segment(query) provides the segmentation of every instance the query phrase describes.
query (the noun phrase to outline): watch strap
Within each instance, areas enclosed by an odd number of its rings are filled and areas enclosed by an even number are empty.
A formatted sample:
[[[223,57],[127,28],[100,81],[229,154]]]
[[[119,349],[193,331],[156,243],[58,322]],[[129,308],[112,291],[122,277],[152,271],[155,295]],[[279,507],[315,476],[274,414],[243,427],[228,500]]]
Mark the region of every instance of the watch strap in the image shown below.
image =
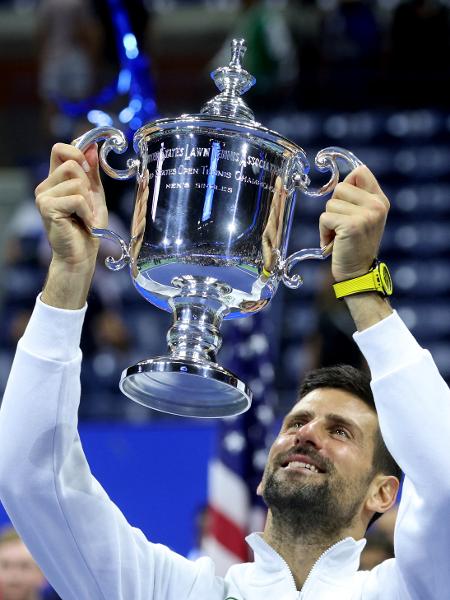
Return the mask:
[[[374,271],[371,271],[366,274],[353,279],[340,282],[333,285],[334,290],[337,298],[339,298],[358,293],[362,293],[372,291],[376,291],[383,292],[381,285],[377,285],[377,280]]]
[[[359,277],[337,283],[333,285],[334,290],[337,298],[342,298],[349,295],[375,291],[385,296],[391,295],[393,290],[392,281],[387,265],[375,259],[369,272]]]

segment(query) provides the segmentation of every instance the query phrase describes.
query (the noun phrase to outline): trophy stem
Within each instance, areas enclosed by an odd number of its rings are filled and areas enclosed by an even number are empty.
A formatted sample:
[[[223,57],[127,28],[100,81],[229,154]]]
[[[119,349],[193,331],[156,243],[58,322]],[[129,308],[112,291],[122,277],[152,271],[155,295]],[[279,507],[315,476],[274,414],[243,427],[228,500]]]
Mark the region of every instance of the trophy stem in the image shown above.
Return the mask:
[[[196,278],[183,276],[175,278],[171,283],[180,289],[180,294],[172,299],[173,323],[167,334],[167,340],[169,349],[173,358],[189,358],[195,360],[203,360],[215,362],[217,353],[222,344],[222,337],[219,331],[227,308],[221,299],[221,295],[229,292],[229,286],[210,278]]]
[[[201,298],[176,298],[174,310],[174,322],[167,335],[168,346],[171,354],[174,358],[191,358],[195,360],[206,360],[215,362],[217,353],[222,344],[222,337],[219,331],[223,318],[219,312],[214,312],[211,308],[201,304]]]

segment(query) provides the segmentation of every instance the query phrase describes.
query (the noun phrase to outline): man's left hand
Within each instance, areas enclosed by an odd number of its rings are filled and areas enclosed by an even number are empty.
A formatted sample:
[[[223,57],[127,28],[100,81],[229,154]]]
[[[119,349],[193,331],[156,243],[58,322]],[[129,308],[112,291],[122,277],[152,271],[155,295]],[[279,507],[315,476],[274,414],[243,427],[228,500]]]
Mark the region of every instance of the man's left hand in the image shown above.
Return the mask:
[[[360,166],[355,169],[340,183],[336,187],[331,198],[327,203],[325,212],[321,215],[319,224],[321,248],[334,240],[332,259],[332,272],[334,279],[338,282],[354,278],[363,275],[368,272],[374,260],[377,256],[390,205],[388,200],[371,171],[365,166]]]

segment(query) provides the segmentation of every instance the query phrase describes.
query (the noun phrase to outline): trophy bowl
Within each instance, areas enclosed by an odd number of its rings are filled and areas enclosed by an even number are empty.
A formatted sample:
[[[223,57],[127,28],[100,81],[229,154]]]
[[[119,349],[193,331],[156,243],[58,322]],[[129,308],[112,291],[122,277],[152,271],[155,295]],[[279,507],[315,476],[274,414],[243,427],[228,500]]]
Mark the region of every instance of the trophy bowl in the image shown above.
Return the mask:
[[[338,159],[344,160],[353,168],[362,164],[350,151],[334,147],[323,149],[315,156],[317,170],[332,172],[329,181],[319,190],[310,189],[309,162],[303,149],[286,138],[256,122],[252,112],[241,97],[256,81],[242,66],[241,61],[246,49],[244,40],[233,40],[229,66],[217,69],[211,74],[220,92],[196,114],[157,120],[144,125],[134,134],[133,143],[136,158],[128,160],[126,170],[113,169],[108,162],[108,152],[124,153],[128,143],[120,130],[110,127],[99,127],[89,131],[72,143],[83,151],[92,143],[104,140],[100,150],[100,163],[105,172],[115,179],[136,178],[136,196],[129,243],[108,229],[92,229],[92,235],[116,241],[122,248],[120,259],[108,258],[106,264],[113,271],[129,265],[133,285],[148,302],[173,314],[173,323],[167,334],[169,355],[144,360],[124,370],[119,385],[122,392],[131,399],[152,409],[178,415],[201,417],[217,417],[237,415],[248,409],[251,403],[251,391],[243,381],[215,361],[222,341],[220,327],[223,320],[247,317],[265,307],[276,292],[280,281],[294,289],[303,283],[299,274],[291,275],[291,269],[297,262],[307,259],[324,259],[331,249],[308,248],[286,256],[297,190],[317,198],[333,190],[339,180]]]

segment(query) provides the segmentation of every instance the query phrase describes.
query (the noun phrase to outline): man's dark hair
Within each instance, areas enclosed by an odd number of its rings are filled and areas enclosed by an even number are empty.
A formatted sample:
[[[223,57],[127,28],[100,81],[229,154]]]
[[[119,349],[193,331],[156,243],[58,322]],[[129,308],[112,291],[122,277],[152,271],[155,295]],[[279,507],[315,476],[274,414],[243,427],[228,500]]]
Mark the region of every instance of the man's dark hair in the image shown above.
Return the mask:
[[[335,366],[315,369],[306,374],[302,382],[299,392],[299,399],[301,399],[312,391],[319,388],[329,388],[340,389],[349,393],[361,399],[375,414],[377,413],[373,395],[370,385],[370,376],[363,371],[355,368],[349,365],[337,365]],[[383,440],[380,428],[377,427],[373,458],[373,473],[381,473],[387,475],[392,475],[401,480],[402,474],[401,469],[388,450]],[[381,515],[381,513],[375,513],[369,523],[369,528]]]

